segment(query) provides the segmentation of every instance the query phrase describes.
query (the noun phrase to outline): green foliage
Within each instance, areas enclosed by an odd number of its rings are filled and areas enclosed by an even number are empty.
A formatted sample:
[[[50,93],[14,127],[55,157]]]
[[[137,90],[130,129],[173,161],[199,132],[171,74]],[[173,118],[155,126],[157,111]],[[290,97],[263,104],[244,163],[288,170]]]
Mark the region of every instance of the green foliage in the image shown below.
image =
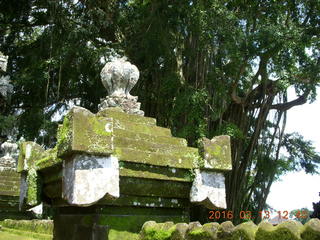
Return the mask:
[[[313,212],[306,208],[302,208],[300,209],[292,210],[290,213],[290,218],[292,218],[297,221],[302,222],[300,223],[304,224],[310,220],[310,214]]]
[[[297,133],[293,133],[291,134],[286,134],[284,138],[283,144],[287,151],[289,155],[287,159],[288,162],[291,163],[294,170],[298,170],[302,169],[306,171],[306,173],[318,173],[317,168],[317,167],[320,162],[320,157],[319,153],[317,153],[314,146],[313,146],[311,141],[304,140],[303,136]]]

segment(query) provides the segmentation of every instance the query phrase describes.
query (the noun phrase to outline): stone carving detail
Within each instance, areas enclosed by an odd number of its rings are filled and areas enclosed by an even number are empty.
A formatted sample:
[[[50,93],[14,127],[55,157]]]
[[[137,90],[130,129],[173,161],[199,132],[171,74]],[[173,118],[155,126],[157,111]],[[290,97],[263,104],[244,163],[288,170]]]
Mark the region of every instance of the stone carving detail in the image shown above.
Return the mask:
[[[101,72],[101,79],[104,86],[107,90],[109,95],[103,100],[99,106],[99,111],[109,107],[120,107],[126,112],[130,114],[134,114],[143,116],[144,112],[140,109],[140,105],[141,105],[138,101],[138,97],[130,95],[130,92],[137,82],[139,78],[139,71],[137,67],[129,62],[124,58],[118,58],[107,63],[104,67]]]
[[[0,158],[0,168],[9,169],[16,169],[17,160],[19,153],[17,144],[10,141],[10,140],[8,141],[3,143],[0,148],[4,152],[4,156]]]
[[[225,178],[222,173],[214,172],[206,170],[202,170],[196,169],[196,175],[194,180],[192,186],[190,193],[190,198],[191,202],[195,203],[199,203],[210,209],[226,209],[226,205],[225,182]]]
[[[112,198],[117,198],[120,196],[119,177],[119,166],[118,159],[113,156],[105,157],[107,156],[98,156],[92,155],[80,154],[67,161],[63,161],[63,178],[62,180],[63,190],[62,194],[64,199],[66,199],[70,205],[83,206],[89,206],[94,204],[106,195]]]
[[[0,69],[4,72],[6,72],[7,66],[8,56],[4,56],[0,51]]]
[[[10,83],[10,77],[8,76],[3,75],[3,73],[5,73],[7,68],[7,64],[8,58],[9,57],[5,56],[0,52],[0,94],[5,98],[7,98],[9,94],[11,94],[13,91],[13,87]]]

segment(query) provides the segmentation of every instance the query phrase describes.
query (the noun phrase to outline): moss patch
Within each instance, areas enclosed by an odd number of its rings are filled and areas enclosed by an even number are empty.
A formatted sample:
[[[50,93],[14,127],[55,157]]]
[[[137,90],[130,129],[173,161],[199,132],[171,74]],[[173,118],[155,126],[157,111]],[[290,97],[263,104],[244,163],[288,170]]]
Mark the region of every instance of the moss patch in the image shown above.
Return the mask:
[[[279,240],[277,239],[286,240],[300,240],[300,234],[302,229],[302,225],[300,222],[292,221],[286,221],[274,227],[269,223],[265,222],[260,223],[259,226],[258,230],[256,234],[256,240]]]
[[[205,162],[204,165],[205,168],[220,170],[226,171],[232,169],[231,153],[230,138],[229,136],[218,136],[216,137],[215,137],[211,140],[204,138],[199,141],[199,151]]]
[[[320,238],[320,220],[315,218],[311,219],[304,225],[303,230],[301,236],[303,240],[319,240]]]

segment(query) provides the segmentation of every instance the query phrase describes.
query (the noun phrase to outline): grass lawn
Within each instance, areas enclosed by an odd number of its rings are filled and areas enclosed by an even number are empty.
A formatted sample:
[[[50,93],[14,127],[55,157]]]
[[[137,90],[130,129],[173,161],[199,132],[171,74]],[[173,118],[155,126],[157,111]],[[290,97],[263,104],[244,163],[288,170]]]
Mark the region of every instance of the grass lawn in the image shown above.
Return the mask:
[[[21,235],[16,235],[9,233],[5,232],[1,232],[0,230],[0,240],[35,240],[34,238],[19,236]]]

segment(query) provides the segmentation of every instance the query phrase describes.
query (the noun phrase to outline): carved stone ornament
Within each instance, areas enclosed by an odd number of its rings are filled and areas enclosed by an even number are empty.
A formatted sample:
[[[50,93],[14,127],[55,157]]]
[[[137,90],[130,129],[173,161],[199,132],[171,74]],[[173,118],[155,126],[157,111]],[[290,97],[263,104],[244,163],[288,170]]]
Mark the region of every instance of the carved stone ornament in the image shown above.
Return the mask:
[[[130,92],[137,82],[139,78],[139,71],[137,67],[129,62],[124,58],[118,58],[107,63],[104,67],[101,72],[101,79],[104,86],[107,90],[109,95],[105,99],[104,98],[99,106],[100,111],[106,108],[111,107],[119,107],[129,114],[144,115],[144,112],[139,109],[141,104],[137,101],[138,97],[130,95]]]
[[[4,72],[6,72],[8,59],[8,56],[4,56],[0,51],[0,69]]]
[[[1,149],[4,153],[4,157],[3,155],[0,159],[0,168],[9,169],[14,169],[16,168],[16,164],[19,152],[17,144],[10,141],[6,141],[8,142],[4,142],[1,146]]]
[[[6,99],[13,91],[13,87],[11,83],[10,85],[10,77],[8,76],[3,75],[2,72],[6,72],[7,67],[8,57],[3,55],[0,51],[0,95],[1,95]]]

